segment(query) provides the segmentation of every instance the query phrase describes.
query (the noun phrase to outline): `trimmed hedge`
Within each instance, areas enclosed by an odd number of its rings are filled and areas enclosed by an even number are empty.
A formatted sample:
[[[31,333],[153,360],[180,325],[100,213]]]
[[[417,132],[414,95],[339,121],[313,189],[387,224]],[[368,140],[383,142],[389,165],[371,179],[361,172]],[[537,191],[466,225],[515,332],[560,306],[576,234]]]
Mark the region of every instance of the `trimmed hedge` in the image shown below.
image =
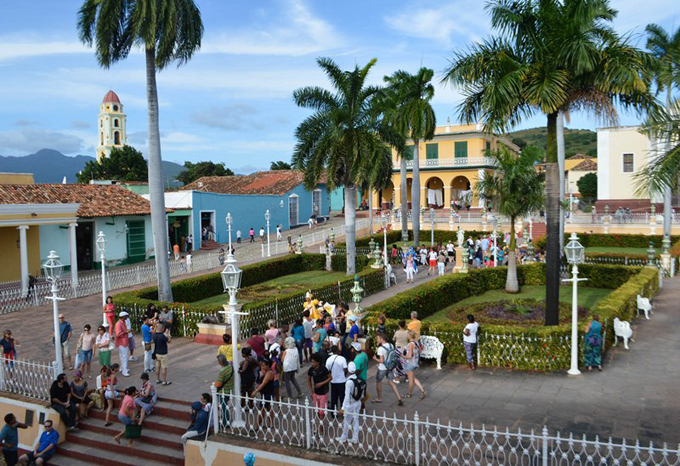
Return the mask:
[[[568,368],[570,363],[570,324],[555,326],[524,327],[515,325],[485,325],[481,328],[478,345],[482,365],[509,367],[518,369],[548,371]],[[412,311],[417,311],[420,319],[424,319],[437,312],[468,297],[478,295],[492,289],[504,289],[507,267],[499,267],[481,270],[472,270],[466,274],[447,275],[416,287],[370,307],[367,322],[375,326],[378,314],[386,314],[390,335],[397,327],[397,320],[409,318]],[[615,289],[610,295],[599,302],[590,310],[591,314],[598,313],[605,328],[605,351],[613,342],[613,321],[616,316],[622,320],[632,320],[637,314],[636,295],[651,297],[658,293],[658,269],[652,268],[581,264],[579,268],[580,276],[588,278],[590,287]],[[423,322],[421,333],[436,336],[444,343],[448,362],[464,364],[466,360],[462,338],[463,324]],[[545,285],[545,265],[541,263],[518,266],[518,278],[520,285]],[[578,324],[582,335],[587,322],[583,321]],[[522,345],[512,348],[511,341],[520,341]]]
[[[651,240],[655,249],[660,249],[662,246],[663,235],[624,234],[606,234],[584,233],[578,233],[579,241],[584,247],[615,247],[648,248]],[[547,237],[543,236],[535,241],[535,247],[545,247]],[[671,244],[680,248],[680,236],[671,236]],[[567,234],[565,234],[565,246],[569,240]]]
[[[434,230],[434,237],[435,243],[441,242],[445,244],[450,240],[455,244],[457,240],[457,232],[445,230]],[[396,230],[391,230],[387,232],[387,240],[388,246],[401,241],[401,229]],[[430,241],[430,230],[429,229],[421,229],[420,234],[420,239],[422,244],[429,245]],[[466,238],[470,236],[474,238],[479,236],[488,235],[491,231],[483,232],[485,231],[472,230],[464,231]],[[370,236],[365,236],[356,240],[356,247],[365,247],[369,246]],[[383,233],[374,233],[374,239],[382,244],[383,237]],[[409,241],[413,241],[413,231],[408,229]],[[346,247],[346,243],[337,243],[337,247]]]

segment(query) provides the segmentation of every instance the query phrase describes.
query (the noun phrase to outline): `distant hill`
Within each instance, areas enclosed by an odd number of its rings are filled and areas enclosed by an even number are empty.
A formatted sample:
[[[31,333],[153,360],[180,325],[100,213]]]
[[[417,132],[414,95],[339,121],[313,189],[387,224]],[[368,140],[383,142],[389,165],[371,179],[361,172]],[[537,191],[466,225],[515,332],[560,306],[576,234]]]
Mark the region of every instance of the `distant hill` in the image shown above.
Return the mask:
[[[584,154],[592,156],[597,156],[597,136],[596,132],[590,130],[574,129],[565,128],[565,154],[567,158],[577,154]],[[507,135],[513,142],[517,143],[516,139],[522,139],[527,145],[531,145],[546,150],[547,128],[543,127],[539,127],[508,133]]]
[[[21,173],[34,173],[35,183],[61,183],[65,175],[68,183],[76,183],[76,174],[83,169],[86,163],[95,159],[90,156],[80,155],[73,157],[65,155],[55,150],[49,149],[43,149],[35,153],[21,157],[9,156],[0,156],[0,172]],[[162,161],[165,182],[174,185],[180,184],[174,178],[183,170],[183,166],[172,162]]]

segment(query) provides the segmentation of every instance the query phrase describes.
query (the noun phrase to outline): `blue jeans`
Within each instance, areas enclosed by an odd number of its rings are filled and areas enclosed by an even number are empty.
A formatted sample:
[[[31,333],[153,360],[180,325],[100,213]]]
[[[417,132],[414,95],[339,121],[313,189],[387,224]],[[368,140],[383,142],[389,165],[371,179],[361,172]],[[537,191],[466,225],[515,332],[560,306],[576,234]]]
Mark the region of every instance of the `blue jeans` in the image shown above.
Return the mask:
[[[303,360],[303,349],[304,341],[302,340],[295,340],[296,347],[298,352],[300,364]]]

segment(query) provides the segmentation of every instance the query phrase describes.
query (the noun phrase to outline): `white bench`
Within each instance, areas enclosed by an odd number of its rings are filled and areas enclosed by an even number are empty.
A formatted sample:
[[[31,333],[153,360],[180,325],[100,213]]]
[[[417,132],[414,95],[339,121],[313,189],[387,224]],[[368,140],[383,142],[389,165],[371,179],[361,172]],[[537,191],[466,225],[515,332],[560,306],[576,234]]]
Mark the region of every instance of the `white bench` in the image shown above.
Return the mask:
[[[420,340],[422,347],[420,358],[435,359],[437,360],[437,368],[441,370],[441,358],[443,354],[444,346],[442,342],[437,338],[433,336],[427,336],[423,335]]]
[[[397,278],[395,274],[391,265],[391,264],[388,263],[387,265],[386,272],[389,278],[390,282],[390,284],[393,280],[395,285],[397,284]]]
[[[637,305],[638,315],[640,310],[644,311],[646,319],[650,319],[649,314],[652,313],[652,306],[650,301],[649,298],[645,298],[638,294],[637,297]]]
[[[630,323],[626,321],[622,321],[615,317],[614,322],[614,327],[615,339],[614,346],[616,346],[619,338],[623,338],[625,349],[629,349],[628,343],[629,339],[632,343],[634,340],[632,339],[633,333],[631,328]]]

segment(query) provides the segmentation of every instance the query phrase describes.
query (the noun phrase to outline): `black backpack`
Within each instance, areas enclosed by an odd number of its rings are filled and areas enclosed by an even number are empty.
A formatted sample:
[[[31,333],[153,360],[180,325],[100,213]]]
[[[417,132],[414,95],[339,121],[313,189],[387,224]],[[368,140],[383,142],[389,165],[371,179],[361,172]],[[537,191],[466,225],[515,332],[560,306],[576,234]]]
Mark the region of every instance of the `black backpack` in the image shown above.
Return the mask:
[[[356,401],[360,401],[364,398],[366,391],[367,383],[362,379],[357,377],[352,379],[353,383],[352,398]]]

